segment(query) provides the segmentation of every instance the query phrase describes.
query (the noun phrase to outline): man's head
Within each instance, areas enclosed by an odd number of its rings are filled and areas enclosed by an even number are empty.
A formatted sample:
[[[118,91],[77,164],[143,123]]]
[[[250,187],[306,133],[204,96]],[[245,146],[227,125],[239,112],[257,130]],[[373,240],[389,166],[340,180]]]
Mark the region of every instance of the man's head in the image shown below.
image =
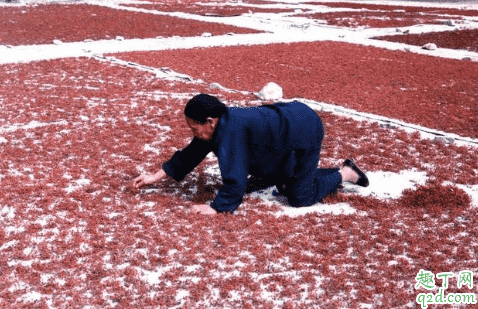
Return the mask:
[[[200,94],[192,98],[187,104],[184,111],[186,117],[186,121],[195,136],[204,140],[211,140],[218,122],[221,115],[225,113],[227,109],[226,106],[215,97],[205,94]]]

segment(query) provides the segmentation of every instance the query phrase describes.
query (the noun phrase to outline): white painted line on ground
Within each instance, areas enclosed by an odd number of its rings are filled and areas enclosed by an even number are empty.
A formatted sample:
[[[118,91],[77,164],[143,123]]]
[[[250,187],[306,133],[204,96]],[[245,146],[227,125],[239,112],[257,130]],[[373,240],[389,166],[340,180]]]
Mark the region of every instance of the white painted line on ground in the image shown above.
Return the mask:
[[[356,28],[338,27],[325,25],[319,21],[298,16],[293,16],[297,13],[265,13],[247,14],[231,17],[217,17],[203,16],[179,12],[165,12],[120,6],[121,1],[113,1],[80,1],[86,3],[100,5],[111,8],[151,14],[170,16],[207,22],[212,22],[265,31],[267,33],[223,35],[210,37],[182,37],[120,40],[105,40],[90,42],[74,42],[70,43],[23,46],[0,46],[0,64],[17,63],[63,58],[90,56],[94,54],[113,53],[137,51],[153,51],[177,49],[189,49],[203,47],[260,45],[280,43],[335,41],[370,46],[393,50],[399,50],[439,57],[455,59],[468,59],[472,61],[478,61],[478,53],[462,50],[439,48],[433,51],[425,50],[417,46],[371,39],[377,36],[397,34],[397,27],[387,28]],[[442,25],[421,25],[399,28],[403,31],[407,30],[411,33],[419,33],[465,29],[478,29],[478,21],[474,18],[468,18],[453,27]],[[311,9],[315,12],[324,12],[324,7],[288,1],[297,9],[306,8]],[[53,1],[22,1],[22,3],[44,3]],[[291,4],[284,5],[277,4],[273,7],[291,8]],[[398,5],[397,1],[389,4]],[[412,5],[408,2],[402,5]]]
[[[12,132],[23,129],[25,130],[34,129],[40,127],[48,126],[53,125],[65,125],[69,124],[65,121],[49,122],[46,123],[35,121],[36,120],[32,121],[27,124],[14,124],[0,127],[0,133],[5,133]]]
[[[296,100],[307,104],[314,109],[332,113],[337,115],[344,116],[360,121],[367,121],[379,123],[382,126],[391,128],[398,127],[410,133],[416,132],[420,133],[423,139],[432,139],[439,142],[450,143],[454,143],[459,146],[467,146],[478,147],[478,139],[467,137],[463,137],[456,134],[437,130],[405,122],[400,120],[374,114],[362,112],[336,105],[311,100],[302,98],[293,98],[295,99],[281,100],[289,102]]]

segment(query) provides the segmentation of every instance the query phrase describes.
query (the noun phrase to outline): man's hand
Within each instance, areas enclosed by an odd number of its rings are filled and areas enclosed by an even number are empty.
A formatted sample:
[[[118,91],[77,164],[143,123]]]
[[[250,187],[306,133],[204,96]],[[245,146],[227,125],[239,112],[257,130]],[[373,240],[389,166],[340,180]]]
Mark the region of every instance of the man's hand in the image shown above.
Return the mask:
[[[157,180],[155,175],[149,174],[144,174],[138,177],[133,180],[133,186],[136,188],[138,188],[144,185],[147,185],[153,183]]]
[[[196,204],[198,205],[194,205],[191,209],[191,213],[194,214],[215,215],[214,214],[218,213],[216,211],[208,205],[206,204]]]
[[[133,180],[133,187],[138,188],[144,185],[148,185],[166,178],[167,174],[161,168],[161,170],[154,174],[144,174],[138,177]]]

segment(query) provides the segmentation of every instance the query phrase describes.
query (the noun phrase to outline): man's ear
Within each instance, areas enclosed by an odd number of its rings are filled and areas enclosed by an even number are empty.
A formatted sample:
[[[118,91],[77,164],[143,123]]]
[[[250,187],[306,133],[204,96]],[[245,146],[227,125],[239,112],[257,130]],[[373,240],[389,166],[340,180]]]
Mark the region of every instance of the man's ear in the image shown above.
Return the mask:
[[[214,118],[208,117],[207,120],[206,120],[208,124],[209,124],[214,128],[215,128],[219,120],[219,118]]]

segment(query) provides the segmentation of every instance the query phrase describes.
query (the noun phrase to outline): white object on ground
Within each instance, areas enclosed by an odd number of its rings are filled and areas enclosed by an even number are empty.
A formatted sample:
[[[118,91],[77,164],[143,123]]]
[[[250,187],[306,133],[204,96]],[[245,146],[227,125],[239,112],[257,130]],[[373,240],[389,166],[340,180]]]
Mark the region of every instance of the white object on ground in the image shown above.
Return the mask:
[[[281,87],[277,84],[273,82],[269,82],[266,86],[263,87],[257,95],[261,100],[277,100],[282,99],[283,95],[283,92]]]
[[[427,43],[429,44],[425,44],[422,48],[426,50],[435,50],[437,49],[437,45],[433,43]]]
[[[354,214],[358,211],[347,203],[329,204],[324,204],[318,203],[307,207],[301,207],[297,208],[295,207],[284,207],[281,212],[276,213],[276,216],[286,215],[291,217],[295,217],[311,213],[326,214],[331,214],[338,215],[343,214],[347,215]]]

